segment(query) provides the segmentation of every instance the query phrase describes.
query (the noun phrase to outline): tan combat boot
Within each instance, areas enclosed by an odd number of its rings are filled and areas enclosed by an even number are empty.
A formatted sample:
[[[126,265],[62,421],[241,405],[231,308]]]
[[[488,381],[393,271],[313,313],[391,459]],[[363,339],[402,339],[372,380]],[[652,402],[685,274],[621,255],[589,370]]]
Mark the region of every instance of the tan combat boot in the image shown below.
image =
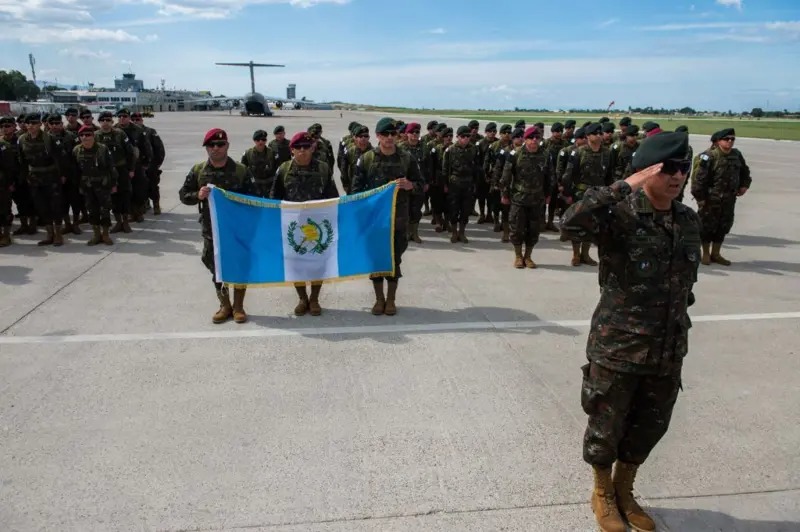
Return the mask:
[[[162,212],[160,205],[160,201],[158,200],[153,200],[153,214],[157,216],[161,214]]]
[[[232,315],[232,308],[229,296],[229,290],[224,286],[217,290],[217,295],[221,305],[218,311],[213,316],[211,321],[215,324],[220,324],[226,322]]]
[[[627,527],[620,516],[615,499],[614,485],[612,479],[612,467],[602,468],[598,466],[592,466],[594,473],[594,489],[591,500],[591,506],[598,525],[602,532],[627,532]]]
[[[245,298],[246,288],[234,288],[234,299],[232,309],[234,321],[239,324],[245,323],[247,320],[247,315],[243,307],[243,303]]]
[[[621,515],[624,516],[630,526],[638,532],[652,532],[656,530],[656,526],[653,520],[640,506],[634,498],[632,491],[638,465],[629,463],[622,462],[618,460],[614,469],[613,480],[617,506]]]
[[[295,286],[295,287],[299,300],[294,310],[294,314],[297,316],[301,316],[305,315],[308,311],[309,303],[308,295],[306,285],[304,284],[301,286]]]
[[[459,239],[459,235],[457,226],[456,224],[452,224],[451,228],[452,226],[450,241],[452,243],[457,243]]]
[[[522,253],[522,245],[514,245],[515,256],[514,267],[518,269],[524,268],[524,261]]]
[[[45,226],[47,235],[44,239],[38,242],[37,245],[40,246],[52,245],[54,241],[54,226],[52,224]],[[32,222],[35,223],[35,221]]]
[[[532,250],[532,246],[528,246],[527,243],[525,247],[524,257],[524,261],[525,267],[533,269],[537,267],[536,263],[532,260],[531,256]]]
[[[57,247],[64,245],[63,234],[63,230],[61,224],[55,224],[53,231],[53,245]]]
[[[122,231],[125,233],[131,233],[132,231],[131,227],[130,226],[130,221],[131,217],[127,214],[123,214],[121,217],[122,223]]]
[[[114,243],[109,234],[109,226],[105,224],[102,228],[101,238],[103,243],[106,245],[113,245]]]
[[[580,242],[572,242],[573,253],[571,261],[571,265],[574,267],[580,266],[581,262],[581,257],[580,255],[581,251],[581,247]]]
[[[373,315],[383,315],[385,311],[386,302],[383,290],[383,280],[381,279],[379,280],[373,280],[373,286],[375,294],[375,302],[373,306],[371,311]]]
[[[73,229],[73,226],[71,222],[71,219],[67,213],[64,217],[63,222],[62,230],[64,234],[68,233],[72,233]]]
[[[115,224],[113,226],[110,230],[110,233],[117,233],[122,231],[123,229],[122,220],[122,216],[118,213],[114,213]]]
[[[309,311],[312,316],[317,316],[321,315],[322,310],[319,301],[319,296],[321,289],[321,285],[311,285],[311,294],[309,300]]]
[[[707,266],[711,264],[710,249],[710,242],[702,242],[702,251],[701,264],[705,265]]]
[[[591,242],[582,242],[580,248],[580,259],[582,263],[592,266],[596,266],[599,264],[593,260],[589,254],[589,250],[591,246]]]
[[[12,242],[11,238],[10,227],[4,226],[0,226],[0,247],[5,247],[10,246]]]
[[[510,241],[510,227],[508,222],[507,221],[502,223],[502,233],[501,242],[502,242],[506,243]]]
[[[465,234],[466,224],[459,224],[458,235],[459,240],[463,243],[467,244],[469,241]]]
[[[724,266],[729,266],[733,263],[723,257],[720,253],[722,242],[713,242],[711,250],[710,259],[711,261]]]
[[[410,236],[409,240],[419,244],[423,243],[419,235],[419,223],[411,223],[410,226]]]
[[[397,291],[398,283],[397,281],[387,281],[387,294],[385,303],[384,314],[388,316],[392,316],[396,314],[397,311],[395,303],[396,291]]]
[[[87,243],[88,246],[94,246],[102,242],[101,228],[97,224],[92,226],[93,231],[93,235]]]

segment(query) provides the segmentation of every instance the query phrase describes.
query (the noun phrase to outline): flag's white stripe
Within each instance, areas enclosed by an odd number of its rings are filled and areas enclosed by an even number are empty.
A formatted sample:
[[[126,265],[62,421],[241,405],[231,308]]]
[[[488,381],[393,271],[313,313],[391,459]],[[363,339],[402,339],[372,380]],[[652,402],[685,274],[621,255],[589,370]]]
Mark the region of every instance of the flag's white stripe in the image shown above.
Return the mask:
[[[212,183],[207,186],[213,190],[208,197],[208,203],[210,214],[212,233],[212,242],[219,242],[220,240],[218,223],[217,219],[213,189],[216,188]],[[215,270],[215,281],[220,283],[223,278],[222,269],[222,264],[219,251],[219,246],[215,245],[213,247],[213,251]]]

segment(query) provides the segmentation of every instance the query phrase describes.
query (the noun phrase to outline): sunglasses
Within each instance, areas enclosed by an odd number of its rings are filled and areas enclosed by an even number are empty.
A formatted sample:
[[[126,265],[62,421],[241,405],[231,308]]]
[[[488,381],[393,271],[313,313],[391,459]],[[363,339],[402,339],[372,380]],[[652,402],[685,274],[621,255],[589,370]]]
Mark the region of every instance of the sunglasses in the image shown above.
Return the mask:
[[[357,135],[357,138],[362,138],[367,139],[371,136],[368,134],[363,134],[361,135]]]
[[[219,148],[224,147],[227,143],[224,141],[212,141],[207,143],[207,147],[212,147]]]
[[[468,138],[471,136],[467,134],[461,134],[463,135],[458,135],[458,138]]]
[[[691,169],[692,164],[690,160],[668,160],[663,163],[661,171],[663,173],[671,176],[676,174],[680,171],[684,175],[688,175]]]
[[[94,135],[94,133],[88,133],[87,132],[79,134],[80,137],[93,137]]]
[[[255,140],[255,141],[260,142],[266,142],[267,140],[267,138],[258,138],[256,139]]]
[[[113,122],[113,119],[111,118],[101,118],[97,120],[100,122]]]
[[[129,118],[129,115],[121,114],[123,115],[117,115],[118,118]]]
[[[720,139],[722,141],[735,142],[736,138],[734,137],[727,136]]]
[[[395,131],[387,131],[389,132],[380,133],[379,135],[387,136],[392,137],[396,136],[399,134]]]
[[[311,145],[303,144],[301,145],[296,145],[292,148],[294,149],[299,150],[307,150],[311,148]]]

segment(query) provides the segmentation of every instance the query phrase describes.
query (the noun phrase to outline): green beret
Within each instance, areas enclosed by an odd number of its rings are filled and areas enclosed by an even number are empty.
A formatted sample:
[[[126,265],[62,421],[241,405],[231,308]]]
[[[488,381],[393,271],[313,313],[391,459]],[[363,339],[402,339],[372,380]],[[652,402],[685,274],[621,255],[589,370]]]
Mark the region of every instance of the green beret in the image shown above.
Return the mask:
[[[719,141],[719,135],[720,131],[713,133],[710,138],[711,143],[715,143]]]
[[[130,111],[126,108],[122,107],[124,108],[120,108],[116,113],[116,114],[118,117],[122,115],[130,115]]]
[[[683,125],[676,127],[675,131],[678,132],[688,133],[689,131],[687,126]]]
[[[519,128],[524,130],[525,126],[526,128],[526,124],[525,120],[521,119],[515,122],[514,127],[515,129]]]
[[[721,130],[717,132],[718,136],[718,140],[720,140],[725,137],[730,136],[734,136],[735,138],[735,129],[733,128],[727,128]]]
[[[426,129],[431,130],[429,129],[435,128],[439,125],[437,120],[432,120],[427,123]]]
[[[651,131],[660,127],[658,124],[652,121],[646,121],[642,126],[642,130],[646,132],[647,132]]]
[[[584,128],[579,128],[574,131],[574,138],[578,139],[586,137],[586,133]]]
[[[3,116],[5,117],[0,117],[0,126],[5,125],[15,125],[15,121],[13,117],[9,117]]]
[[[589,123],[589,124],[583,127],[584,131],[586,135],[599,134],[602,130],[602,125],[598,123]]]
[[[446,123],[439,123],[436,127],[436,132],[438,133],[442,133],[446,130],[448,126],[447,127]]]
[[[33,123],[40,122],[41,120],[41,115],[38,113],[30,113],[26,115],[25,116],[25,123]]]
[[[489,122],[485,127],[485,132],[496,132],[497,130],[497,124],[494,122]]]
[[[254,132],[252,138],[255,142],[255,140],[266,139],[268,135],[266,131],[264,130],[259,129]]]
[[[572,119],[569,119],[564,122],[564,127],[567,128],[574,128],[576,125],[576,121]]]
[[[354,127],[354,126],[358,125],[358,122],[354,121],[351,121],[348,125],[347,129],[349,130],[347,131],[352,131]]]
[[[524,130],[521,128],[515,128],[512,133],[512,137],[513,139],[518,138],[523,138],[524,134]]]
[[[614,123],[610,122],[606,122],[602,124],[602,132],[607,133],[613,133],[615,129],[615,127]]]
[[[664,162],[670,159],[684,159],[687,153],[689,145],[688,136],[686,133],[673,132],[662,132],[654,135],[642,141],[632,158],[631,163],[633,170],[638,171],[653,165]]]
[[[593,123],[591,120],[586,122],[580,127],[587,128],[589,126],[593,124]]]
[[[405,122],[402,120],[396,120],[395,123],[395,128],[398,132],[403,133],[404,133],[405,127]]]
[[[62,116],[58,113],[50,113],[47,118],[48,122],[62,122]]]
[[[392,132],[396,132],[396,124],[395,120],[389,117],[384,117],[379,120],[376,125],[375,130],[376,134],[383,134]]]
[[[285,133],[285,129],[284,126],[280,125],[279,125],[275,127],[272,134]]]
[[[351,135],[356,133],[354,133],[357,128],[361,126],[361,124],[357,122],[353,122],[351,126],[348,129]]]
[[[353,136],[357,136],[365,134],[369,135],[369,128],[366,126],[358,124],[357,123],[353,130]]]
[[[634,136],[634,137],[638,136],[639,132],[639,127],[636,125],[629,125],[626,130],[625,135],[628,136]]]
[[[564,128],[563,124],[559,122],[556,122],[551,125],[550,129],[551,133],[562,132],[563,132]]]
[[[543,132],[545,125],[543,122],[537,122],[533,125],[541,132]]]
[[[598,120],[598,123],[603,124],[607,122],[609,122],[610,119],[607,117],[603,117]]]
[[[624,117],[620,120],[619,125],[622,126],[627,126],[631,125],[632,121],[630,117]]]
[[[77,108],[71,107],[70,107],[65,110],[65,115],[78,115],[78,111]]]
[[[458,128],[456,132],[457,136],[465,135],[469,135],[471,134],[471,130],[469,126],[463,126],[463,125]]]
[[[453,130],[451,127],[447,127],[447,125],[443,130],[443,137],[453,136]]]
[[[503,124],[500,128],[500,130],[499,130],[501,134],[511,133],[512,131],[512,126],[509,124]]]
[[[476,120],[471,120],[468,124],[468,126],[470,129],[479,128],[480,123]]]

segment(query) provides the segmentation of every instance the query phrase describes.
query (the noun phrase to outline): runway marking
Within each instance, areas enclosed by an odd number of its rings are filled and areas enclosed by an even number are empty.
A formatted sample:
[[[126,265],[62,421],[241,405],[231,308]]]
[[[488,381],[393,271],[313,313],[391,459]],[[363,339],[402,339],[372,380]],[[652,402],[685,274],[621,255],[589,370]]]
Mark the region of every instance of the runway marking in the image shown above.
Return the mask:
[[[533,320],[531,321],[509,321],[493,322],[489,321],[419,324],[399,324],[305,328],[216,329],[204,331],[101,334],[89,334],[38,336],[0,336],[0,345],[49,344],[158,341],[177,340],[258,338],[300,336],[367,335],[386,333],[417,333],[471,331],[498,331],[522,329],[542,329],[558,327],[588,327],[591,320]],[[738,321],[752,321],[800,319],[800,312],[710,315],[695,316],[691,318],[694,323]]]

